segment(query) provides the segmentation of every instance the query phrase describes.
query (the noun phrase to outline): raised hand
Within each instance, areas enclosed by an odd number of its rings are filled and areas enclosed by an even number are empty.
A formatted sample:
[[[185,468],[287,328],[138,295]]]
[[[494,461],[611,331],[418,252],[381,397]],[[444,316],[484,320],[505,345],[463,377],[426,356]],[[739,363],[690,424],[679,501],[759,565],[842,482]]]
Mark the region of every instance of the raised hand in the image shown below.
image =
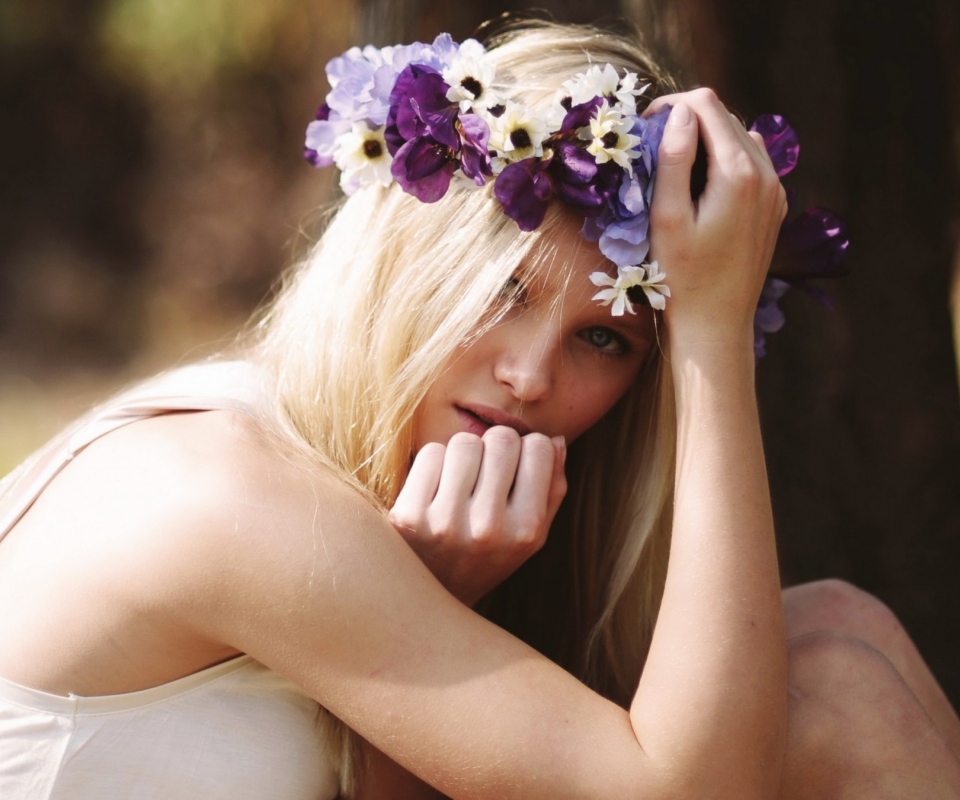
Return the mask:
[[[542,547],[567,486],[563,471],[567,447],[562,437],[549,438],[536,432],[522,437],[509,427],[492,427],[481,437],[463,432],[453,435],[447,445],[428,443],[418,453],[389,517],[393,525],[446,588],[468,606],[474,604]]]
[[[651,112],[666,104],[674,105],[660,146],[656,188],[651,213],[651,253],[666,274],[672,294],[664,315],[672,340],[719,341],[726,345],[752,342],[752,318],[786,209],[786,196],[759,134],[746,131],[708,88],[659,98],[649,107]],[[699,140],[703,142],[707,158],[706,186],[698,198],[691,197],[690,180]]]

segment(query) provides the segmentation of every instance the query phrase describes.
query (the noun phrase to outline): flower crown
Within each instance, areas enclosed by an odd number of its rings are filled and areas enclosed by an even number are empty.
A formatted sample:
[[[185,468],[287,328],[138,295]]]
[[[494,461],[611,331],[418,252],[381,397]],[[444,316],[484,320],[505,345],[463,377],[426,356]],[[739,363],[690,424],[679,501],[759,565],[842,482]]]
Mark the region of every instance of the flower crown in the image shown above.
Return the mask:
[[[649,262],[649,210],[654,188],[658,153],[669,106],[643,118],[637,114],[637,100],[647,89],[633,72],[620,73],[611,64],[593,66],[563,83],[545,117],[538,116],[504,92],[482,44],[471,38],[458,45],[449,34],[440,34],[431,45],[420,43],[381,48],[352,48],[328,63],[326,73],[331,89],[306,131],[305,158],[317,168],[335,164],[340,170],[340,186],[347,195],[369,185],[398,183],[404,191],[429,204],[443,198],[453,180],[476,189],[490,182],[505,214],[526,232],[540,227],[551,199],[557,197],[584,214],[582,237],[597,242],[603,255],[617,266],[617,278],[598,271],[589,277],[601,290],[592,298],[612,307],[612,314],[635,313],[634,302],[662,310],[670,293],[656,261]],[[785,320],[776,303],[790,285],[798,285],[822,298],[822,294],[808,285],[808,278],[836,276],[848,242],[840,219],[825,209],[811,208],[783,227],[777,245],[787,270],[770,272],[755,316],[755,352],[764,354],[764,334],[779,329]],[[780,177],[794,169],[799,151],[797,136],[781,116],[765,115],[750,128],[759,131]]]

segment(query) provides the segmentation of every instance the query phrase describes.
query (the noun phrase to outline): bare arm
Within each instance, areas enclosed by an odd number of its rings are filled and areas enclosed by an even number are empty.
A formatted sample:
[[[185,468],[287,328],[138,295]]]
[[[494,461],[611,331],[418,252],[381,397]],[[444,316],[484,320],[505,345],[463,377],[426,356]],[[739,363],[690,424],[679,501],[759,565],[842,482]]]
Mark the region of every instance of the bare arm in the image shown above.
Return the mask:
[[[772,519],[754,391],[753,312],[785,206],[780,185],[770,173],[765,152],[730,117],[711,92],[698,92],[684,97],[696,113],[686,126],[672,126],[664,140],[652,226],[655,252],[674,292],[667,306],[668,356],[675,386],[678,421],[677,474],[672,546],[664,597],[650,653],[630,714],[650,757],[710,764],[718,796],[769,797],[774,795],[785,730],[785,646]],[[709,159],[707,187],[695,208],[689,201],[689,171],[696,146],[699,120]],[[739,206],[755,210],[751,218],[738,217]],[[718,231],[711,247],[699,246]]]
[[[675,154],[675,179],[662,169],[655,224],[672,238],[653,242],[676,295],[668,306],[669,354],[677,387],[680,437],[674,541],[666,592],[648,666],[629,714],[587,689],[581,683],[453,598],[429,572],[384,518],[334,479],[243,448],[229,460],[221,485],[196,487],[196,512],[172,526],[165,503],[143,508],[144,520],[163,522],[130,592],[141,593],[152,584],[178,618],[204,636],[250,654],[295,682],[390,757],[452,798],[658,798],[703,796],[758,797],[777,780],[783,719],[783,643],[775,560],[752,386],[749,321],[780,213],[775,186],[739,130],[721,117],[716,99],[703,95],[689,99],[703,125],[713,168],[697,215],[687,193],[696,129],[669,129],[664,152]],[[756,172],[725,171],[748,157]],[[722,216],[735,200],[736,214]]]

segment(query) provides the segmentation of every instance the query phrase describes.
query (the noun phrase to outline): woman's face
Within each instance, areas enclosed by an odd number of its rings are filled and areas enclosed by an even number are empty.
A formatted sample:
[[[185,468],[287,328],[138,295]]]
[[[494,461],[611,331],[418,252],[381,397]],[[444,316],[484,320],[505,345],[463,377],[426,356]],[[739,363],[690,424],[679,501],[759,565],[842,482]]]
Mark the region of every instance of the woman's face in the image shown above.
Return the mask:
[[[653,311],[635,304],[637,315],[612,316],[610,308],[590,299],[597,291],[588,276],[599,268],[596,247],[582,241],[575,227],[566,224],[557,236],[557,262],[568,255],[571,260],[569,282],[559,264],[540,270],[519,269],[509,289],[516,290],[516,302],[495,326],[455,352],[417,410],[414,447],[418,450],[429,442],[446,443],[455,432],[466,431],[481,435],[494,424],[514,427],[521,435],[535,431],[551,436],[563,435],[569,443],[597,422],[622,396],[634,380],[656,341]]]

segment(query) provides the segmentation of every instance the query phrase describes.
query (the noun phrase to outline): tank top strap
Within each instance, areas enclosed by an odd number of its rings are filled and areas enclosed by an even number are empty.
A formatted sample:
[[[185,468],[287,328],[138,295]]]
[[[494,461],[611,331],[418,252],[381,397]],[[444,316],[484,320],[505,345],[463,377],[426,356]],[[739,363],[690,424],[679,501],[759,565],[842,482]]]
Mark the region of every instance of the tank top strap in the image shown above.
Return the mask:
[[[265,372],[249,362],[223,361],[201,363],[173,370],[137,385],[94,409],[55,437],[0,482],[0,541],[33,504],[52,479],[85,448],[101,437],[130,423],[168,413],[215,410],[236,410],[256,417],[262,413],[269,395],[269,380]]]

